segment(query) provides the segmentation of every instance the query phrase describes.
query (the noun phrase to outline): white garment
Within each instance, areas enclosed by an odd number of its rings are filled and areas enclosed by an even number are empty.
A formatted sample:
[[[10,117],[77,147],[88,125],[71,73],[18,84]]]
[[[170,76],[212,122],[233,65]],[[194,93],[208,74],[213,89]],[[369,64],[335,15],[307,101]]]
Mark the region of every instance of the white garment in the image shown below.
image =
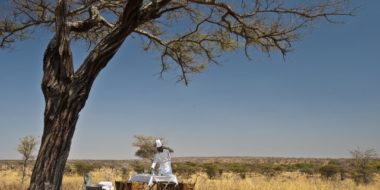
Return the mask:
[[[166,149],[164,149],[163,152],[157,152],[154,156],[153,162],[152,164],[152,168],[153,168],[157,165],[155,164],[159,164],[159,171],[158,175],[172,175],[171,159],[170,152]]]

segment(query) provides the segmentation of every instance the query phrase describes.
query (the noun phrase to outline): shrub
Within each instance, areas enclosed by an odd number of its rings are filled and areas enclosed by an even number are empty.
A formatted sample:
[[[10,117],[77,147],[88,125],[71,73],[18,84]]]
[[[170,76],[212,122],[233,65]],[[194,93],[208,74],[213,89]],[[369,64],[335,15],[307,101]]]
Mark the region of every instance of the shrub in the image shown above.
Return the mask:
[[[208,164],[204,164],[203,167],[205,170],[205,171],[210,179],[214,179],[221,176],[222,172],[223,174],[223,169],[221,169],[219,165],[214,163],[212,164],[206,163]]]
[[[311,163],[299,163],[295,164],[296,171],[297,170],[302,173],[309,175],[311,175],[315,174],[318,170],[316,165]]]
[[[77,174],[79,175],[83,175],[92,171],[96,169],[100,168],[100,167],[94,164],[89,163],[85,162],[78,162],[74,164],[75,169]]]
[[[375,171],[378,173],[380,173],[380,165],[378,165],[375,167]]]
[[[331,179],[335,177],[337,174],[341,172],[341,167],[337,165],[333,164],[330,164],[323,166],[320,168],[319,167],[319,172],[323,178],[327,179]]]
[[[374,169],[374,172],[379,173],[380,173],[380,160],[372,160],[374,161],[370,162],[371,167]]]
[[[136,173],[144,173],[145,171],[144,172],[145,168],[146,168],[144,163],[137,161],[135,163],[134,161],[131,165],[133,169]]]
[[[120,171],[121,173],[122,178],[124,181],[128,181],[130,176],[129,177],[130,169],[129,167],[121,167]]]
[[[367,151],[362,151],[358,149],[358,150],[351,151],[351,154],[353,158],[352,161],[351,166],[351,170],[353,179],[356,183],[357,184],[368,184],[372,182],[373,180],[374,170],[370,165],[371,160],[372,160],[377,156],[376,152],[372,149],[366,150]]]
[[[281,166],[273,164],[274,163],[264,163],[266,164],[261,164],[253,166],[254,170],[259,173],[265,176],[270,177],[274,177],[281,173],[283,168]]]
[[[67,164],[65,165],[64,174],[67,175],[72,175],[76,173],[76,169],[73,167],[76,167],[71,164]]]
[[[376,173],[380,173],[380,165],[375,167],[375,171]]]
[[[177,163],[173,164],[173,172],[179,175],[181,175],[185,177],[188,177],[194,174],[198,171],[200,171],[200,169],[198,165],[194,163],[190,162],[186,162],[184,163]]]
[[[251,167],[247,164],[241,163],[232,163],[227,166],[227,170],[231,172],[239,174],[239,176],[243,179],[245,179],[247,171],[248,173],[249,171],[249,167]]]
[[[286,172],[284,171],[288,172],[292,172],[297,171],[296,167],[292,164],[281,164],[275,167],[278,167],[281,171]]]

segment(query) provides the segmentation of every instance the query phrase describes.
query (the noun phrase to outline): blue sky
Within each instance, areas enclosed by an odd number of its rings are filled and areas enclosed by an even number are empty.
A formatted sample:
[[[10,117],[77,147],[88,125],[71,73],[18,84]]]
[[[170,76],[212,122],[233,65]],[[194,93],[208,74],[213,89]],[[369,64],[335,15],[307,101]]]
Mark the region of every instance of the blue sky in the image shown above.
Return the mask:
[[[118,53],[97,79],[78,123],[70,154],[70,159],[132,159],[135,150],[131,145],[134,134],[140,134],[165,137],[175,152],[174,156],[274,156],[297,157],[349,157],[349,150],[373,148],[380,154],[380,63],[379,59],[380,47],[379,1],[361,1],[357,16],[343,19],[346,24],[334,24],[320,23],[304,34],[302,39],[294,44],[294,51],[289,54],[284,61],[280,55],[274,54],[270,57],[259,54],[253,54],[254,60],[249,62],[241,53],[228,54],[222,57],[222,66],[211,65],[203,74],[191,76],[191,83],[187,87],[180,83],[176,83],[175,71],[166,72],[162,81],[157,75],[160,69],[157,55],[144,53],[137,40],[128,39]],[[32,39],[15,44],[13,48],[0,51],[0,159],[17,159],[21,157],[16,150],[20,138],[27,135],[39,136],[42,134],[44,101],[40,86],[42,75],[42,58],[44,50],[51,35],[39,30]],[[76,43],[73,47],[76,64],[85,56],[84,47]]]

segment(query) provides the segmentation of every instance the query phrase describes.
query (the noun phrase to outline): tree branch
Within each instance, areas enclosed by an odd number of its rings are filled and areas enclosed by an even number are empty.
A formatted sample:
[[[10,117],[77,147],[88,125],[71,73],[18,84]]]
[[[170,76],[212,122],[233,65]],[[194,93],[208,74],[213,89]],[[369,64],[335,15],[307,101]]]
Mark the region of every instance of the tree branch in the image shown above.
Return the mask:
[[[82,0],[73,2],[65,1],[70,5],[66,11],[66,25],[70,32],[69,39],[84,40],[91,43],[89,56],[75,73],[76,78],[83,74],[82,79],[96,76],[112,57],[126,38],[133,32],[143,37],[146,50],[158,50],[161,55],[161,74],[168,69],[171,64],[178,66],[180,71],[179,78],[187,83],[187,74],[200,72],[207,63],[218,63],[217,58],[225,52],[241,48],[250,60],[250,48],[255,48],[260,51],[268,54],[274,51],[279,51],[284,57],[291,49],[292,43],[299,38],[301,31],[316,20],[325,20],[329,22],[335,22],[329,17],[349,16],[353,14],[345,7],[347,0],[328,0],[316,3],[300,3],[295,6],[287,7],[283,0],[263,0],[231,2],[212,0],[181,0],[177,1],[169,0],[116,0],[112,1],[96,0]],[[55,22],[57,16],[51,13],[57,12],[51,8],[53,3],[47,0],[13,0],[17,6],[15,14],[18,19],[10,20],[1,20],[0,25],[0,48],[24,37],[26,31],[34,26],[44,24],[51,27]],[[54,31],[60,32],[55,28],[50,28]]]
[[[101,24],[102,25],[109,28],[113,28],[114,26],[112,23],[108,22],[105,18],[101,16],[99,10],[94,6],[90,6],[89,11],[88,9],[89,15],[90,17],[86,20],[84,21],[68,22],[68,26],[69,26],[71,31],[76,32],[87,32],[94,27],[95,27]]]
[[[78,69],[75,73],[75,77],[79,83],[89,84],[91,85],[85,85],[90,87],[96,77],[103,68],[107,65],[109,61],[114,55],[120,47],[128,35],[133,32],[136,27],[141,24],[140,21],[141,8],[143,4],[143,0],[130,0],[125,6],[123,14],[120,18],[113,30],[100,41],[89,54],[86,58],[84,62]],[[90,88],[85,90],[89,92]]]
[[[201,25],[205,23],[212,15],[212,11],[209,16],[200,21],[196,26],[194,30],[187,32],[183,34],[179,37],[168,41],[164,41],[157,36],[141,29],[136,29],[134,32],[147,38],[150,40],[148,46],[150,46],[151,42],[160,47],[161,51],[161,69],[160,76],[162,77],[163,73],[168,68],[166,63],[167,59],[170,59],[178,65],[180,69],[181,73],[179,76],[179,81],[183,81],[188,86],[188,79],[187,75],[190,73],[200,72],[204,66],[201,64],[197,64],[195,57],[205,55],[209,62],[218,63],[215,59],[216,57],[210,49],[212,44],[216,44],[225,45],[223,41],[204,35],[199,36]],[[191,48],[187,49],[188,45]]]
[[[54,10],[52,10],[51,5],[45,0],[40,0],[36,1],[32,0],[12,0],[10,5],[14,8],[4,9],[5,13],[9,12],[9,16],[0,17],[0,48],[8,47],[14,42],[18,40],[22,40],[28,38],[28,35],[32,28],[36,27],[41,25],[50,26],[54,23]]]

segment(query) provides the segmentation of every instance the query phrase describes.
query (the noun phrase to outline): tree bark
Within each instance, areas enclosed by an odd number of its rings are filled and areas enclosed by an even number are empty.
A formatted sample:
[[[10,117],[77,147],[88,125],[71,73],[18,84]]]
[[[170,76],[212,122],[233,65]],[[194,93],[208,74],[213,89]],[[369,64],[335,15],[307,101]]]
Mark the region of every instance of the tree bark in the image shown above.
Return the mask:
[[[84,107],[85,102],[88,96],[91,85],[81,84],[75,81],[74,76],[72,54],[70,48],[70,43],[69,30],[65,23],[66,5],[64,0],[60,0],[56,9],[56,33],[45,51],[43,62],[43,78],[41,87],[45,98],[44,130],[38,155],[31,178],[29,190],[59,190],[61,187],[65,164],[69,154],[71,142],[79,115],[80,110]]]
[[[31,178],[30,190],[59,190],[61,186],[63,174],[67,157],[68,157],[72,138],[75,130],[75,126],[79,116],[79,111],[73,110],[74,103],[69,101],[70,97],[64,92],[59,98],[55,98],[55,105],[50,106],[46,106],[45,113],[45,126],[38,158],[35,165],[32,177]],[[56,106],[60,108],[57,111],[54,107]]]
[[[73,69],[73,63],[70,45],[70,30],[66,23],[66,5],[64,0],[59,0],[56,10],[56,34],[50,42],[44,54],[44,74],[42,84],[42,90],[45,98],[44,129],[38,156],[33,171],[30,183],[29,190],[60,190],[66,162],[69,154],[71,143],[80,112],[84,106],[88,97],[93,83],[100,72],[108,63],[112,58],[125,40],[141,23],[140,14],[140,10],[143,0],[130,0],[126,5],[122,17],[116,27],[96,45],[75,73]]]
[[[38,156],[33,170],[29,190],[59,190],[61,187],[63,174],[67,158],[69,154],[71,143],[80,112],[84,106],[89,94],[93,82],[77,80],[74,74],[72,66],[72,56],[67,35],[60,36],[58,32],[50,42],[44,54],[44,74],[42,84],[42,89],[45,99],[44,126],[44,130]]]
[[[69,46],[69,43],[67,39],[60,40],[58,33],[51,41],[45,52],[44,59],[44,75],[42,83],[42,90],[45,97],[44,130],[38,156],[34,167],[29,189],[32,190],[59,190],[61,187],[63,174],[67,158],[69,154],[71,142],[80,111],[84,106],[90,90],[91,86],[79,83],[74,80],[72,65],[72,57]]]

